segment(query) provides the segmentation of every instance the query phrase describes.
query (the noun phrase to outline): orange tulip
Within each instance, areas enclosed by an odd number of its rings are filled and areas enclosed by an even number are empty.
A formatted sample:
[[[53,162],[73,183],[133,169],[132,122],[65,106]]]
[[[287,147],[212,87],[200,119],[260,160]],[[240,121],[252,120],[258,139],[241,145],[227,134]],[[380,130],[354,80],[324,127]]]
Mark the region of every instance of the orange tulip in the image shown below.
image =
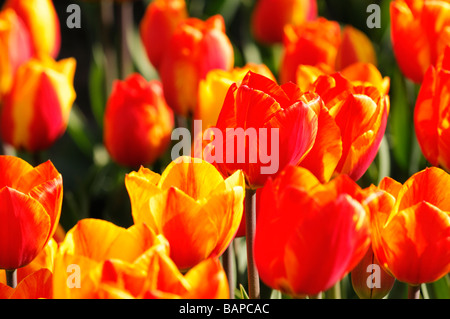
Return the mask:
[[[360,262],[370,245],[369,217],[362,203],[366,195],[359,186],[344,174],[327,184],[322,184],[305,168],[289,166],[277,178],[268,180],[261,192],[254,246],[255,260],[261,279],[269,286],[290,295],[297,296],[316,294],[328,289],[340,280]]]
[[[133,219],[135,223],[146,223],[156,234],[162,234],[168,241],[170,245],[170,256],[180,269],[189,269],[208,257],[220,256],[228,246],[237,231],[242,217],[245,182],[242,172],[237,172],[225,180],[215,167],[205,161],[197,160],[187,157],[181,157],[169,164],[161,176],[143,167],[137,172],[132,172],[126,176],[125,182],[131,201]]]
[[[396,0],[391,2],[390,6],[391,20],[391,35],[394,53],[400,68],[404,75],[411,80],[417,83],[421,82],[426,71],[430,65],[435,65],[439,56],[443,51],[450,40],[450,8],[447,0],[439,0],[435,1],[425,0]]]
[[[204,79],[209,71],[215,69],[232,70],[234,63],[234,57],[233,48],[231,43],[225,32],[225,27],[223,18],[219,15],[215,15],[204,21],[194,18],[190,18],[184,21],[177,26],[164,53],[159,71],[160,76],[163,86],[166,99],[170,107],[172,107],[176,114],[184,116],[194,112],[197,102],[198,88],[200,80]]]
[[[168,255],[170,248],[166,239],[161,235],[157,235],[143,224],[136,224],[127,229],[115,225],[104,220],[84,219],[69,231],[56,256],[53,279],[53,298],[90,298],[112,299],[123,298],[221,298],[228,296],[228,287],[225,274],[217,259],[208,259],[200,263],[184,275],[180,273],[177,267]]]
[[[170,39],[178,24],[188,18],[185,0],[156,0],[149,4],[143,17],[140,23],[140,35],[149,60],[156,69],[159,69],[162,58],[166,51]]]
[[[1,116],[1,132],[4,141],[18,149],[23,149],[33,152],[49,148],[66,130],[71,108],[76,96],[73,86],[73,80],[76,64],[73,58],[64,59],[58,62],[48,58],[42,60],[32,59],[20,66],[13,81],[11,90],[4,98]]]
[[[319,114],[319,128],[314,146],[301,165],[309,169],[322,181],[328,181],[333,175],[342,174],[348,174],[352,179],[357,180],[363,175],[375,157],[385,131],[390,105],[388,96],[382,93],[375,87],[368,84],[359,85],[348,80],[340,74],[320,76],[313,85],[312,91],[319,95],[325,103],[321,110],[323,121],[321,122]],[[342,144],[341,154],[339,154],[339,140]]]
[[[171,133],[174,126],[173,111],[167,106],[164,96],[161,83],[155,80],[148,82],[139,74],[132,74],[124,81],[116,81],[106,106],[104,122],[104,142],[107,149],[112,158],[121,165],[132,167],[138,167],[142,165],[153,164],[155,160],[163,154],[169,145]]]
[[[215,128],[222,133],[223,141],[214,143],[215,153],[214,162],[223,175],[228,176],[237,170],[243,170],[248,187],[255,188],[262,186],[269,176],[274,176],[287,165],[300,163],[313,146],[317,131],[317,116],[314,110],[323,103],[318,96],[308,95],[302,95],[297,86],[291,83],[280,86],[268,78],[256,73],[249,71],[241,82],[232,84],[228,92]],[[222,148],[222,155],[218,155],[218,149]],[[236,138],[239,143],[234,143]],[[239,136],[241,131],[243,136]]]
[[[24,22],[31,36],[31,39],[33,43],[34,53],[37,56],[45,56],[49,55],[54,58],[56,58],[59,52],[61,43],[61,38],[59,20],[57,13],[51,0],[29,0],[25,1],[21,0],[7,0],[3,8],[10,8],[14,9]]]
[[[446,194],[450,186],[450,176],[444,170],[432,167],[419,172],[410,177],[403,185],[389,178],[385,178],[377,188],[382,192],[376,209],[372,209],[372,239],[374,252],[383,267],[398,280],[413,285],[435,281],[447,274],[450,270],[450,203]]]
[[[35,259],[52,237],[58,225],[61,210],[63,190],[61,176],[50,161],[44,163],[34,168],[20,158],[9,156],[0,156],[1,177],[0,187],[1,215],[2,223],[0,223],[0,269],[14,269],[25,266]]]
[[[363,63],[368,63],[376,65],[377,61],[375,51],[369,38],[362,32],[349,25],[345,26],[342,30],[338,22],[328,20],[324,18],[318,18],[317,20],[304,23],[298,26],[294,26],[290,25],[285,28],[285,32],[283,44],[284,50],[281,63],[280,72],[280,82],[285,83],[290,81],[295,82],[297,69],[301,65],[308,65],[313,66],[328,74],[342,70],[351,65],[358,62]]]
[[[29,34],[23,22],[12,9],[6,9],[1,11],[0,12],[0,94],[0,100],[4,93],[8,92],[11,86],[15,72],[20,65],[32,57],[32,46]]]
[[[216,124],[218,117],[223,105],[224,100],[228,90],[233,83],[242,81],[242,80],[249,70],[263,75],[274,81],[276,81],[275,77],[267,66],[263,64],[257,64],[249,63],[241,68],[237,67],[229,71],[218,69],[216,69],[209,71],[205,78],[201,80],[199,85],[198,100],[197,106],[194,113],[194,118],[202,120],[202,126],[205,129]]]
[[[258,0],[252,14],[252,30],[255,37],[258,41],[268,44],[277,43],[281,43],[283,39],[284,26],[288,25],[299,25],[306,21],[317,19],[318,10],[316,0]]]
[[[450,131],[447,124],[449,120],[450,76],[450,47],[447,47],[442,56],[442,60],[436,68],[431,66],[425,75],[416,103],[414,114],[414,122],[416,135],[422,151],[426,159],[434,166],[440,166],[448,170],[450,169],[450,155],[449,151],[450,143]]]

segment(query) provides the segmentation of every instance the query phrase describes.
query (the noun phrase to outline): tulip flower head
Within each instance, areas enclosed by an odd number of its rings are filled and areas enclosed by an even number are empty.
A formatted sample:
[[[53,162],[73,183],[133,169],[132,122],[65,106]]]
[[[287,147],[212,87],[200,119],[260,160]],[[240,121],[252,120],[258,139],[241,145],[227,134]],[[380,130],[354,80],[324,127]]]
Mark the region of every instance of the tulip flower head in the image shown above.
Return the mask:
[[[432,282],[438,280],[450,271],[450,206],[447,194],[450,183],[450,175],[438,168],[432,167],[421,171],[410,177],[403,185],[387,177],[383,179],[378,188],[383,194],[376,209],[372,209],[371,217],[372,239],[374,252],[383,267],[393,276],[400,281],[413,285]]]
[[[358,264],[365,254],[370,244],[369,217],[363,204],[364,195],[359,186],[345,175],[341,175],[329,183],[323,185],[307,170],[300,167],[289,166],[273,180],[269,179],[262,189],[254,244],[255,260],[261,279],[271,287],[293,296],[312,295],[328,289],[341,279]]]
[[[317,95],[303,95],[293,83],[280,86],[265,76],[249,71],[241,83],[234,83],[229,89],[216,125],[217,129],[223,137],[223,142],[215,141],[215,148],[223,148],[222,158],[215,153],[215,164],[224,176],[229,176],[239,169],[244,172],[248,188],[255,188],[262,186],[269,176],[274,176],[286,166],[290,164],[294,165],[299,164],[313,146],[317,132],[317,116],[314,110],[321,105],[322,101]]]
[[[140,75],[136,73],[131,75],[123,81],[116,81],[107,102],[104,121],[104,143],[113,160],[122,165],[130,167],[136,167],[153,164],[155,160],[163,154],[169,145],[171,132],[174,126],[173,112],[168,106],[165,100],[161,83],[157,80],[147,81]]]
[[[437,67],[430,66],[423,80],[416,102],[414,113],[414,125],[417,138],[423,154],[430,163],[435,166],[440,166],[448,171],[450,168],[450,155],[448,151],[450,144],[450,131],[447,124],[450,119],[449,113],[450,65],[450,48],[448,46],[441,57],[441,61]]]
[[[21,0],[7,0],[3,7],[13,9],[24,22],[31,37],[33,45],[33,50],[35,57],[49,56],[56,58],[59,53],[61,42],[60,26],[59,19],[53,4],[52,0],[29,0],[25,1]]]
[[[5,96],[1,116],[1,130],[3,141],[18,149],[23,149],[32,152],[48,149],[66,130],[71,109],[76,96],[73,84],[76,62],[72,57],[59,61],[55,61],[49,57],[44,59],[31,59],[20,66],[13,81],[11,89]]]
[[[135,223],[145,223],[157,234],[162,234],[168,241],[170,245],[170,256],[180,269],[188,269],[194,266],[204,259],[215,256],[220,256],[233,238],[239,226],[242,217],[245,182],[243,173],[239,171],[225,179],[221,175],[214,166],[205,161],[200,161],[187,157],[181,157],[170,164],[161,175],[144,168],[127,175],[125,181],[131,202],[133,219]]]
[[[195,18],[189,18],[178,24],[171,37],[163,56],[159,70],[160,77],[163,85],[165,97],[169,106],[173,109],[175,113],[184,116],[193,113],[197,104],[198,88],[200,80],[204,79],[209,71],[215,69],[232,70],[234,63],[234,53],[232,45],[225,32],[225,26],[223,17],[218,14],[209,18],[205,21]]]
[[[391,29],[391,36],[393,49],[398,65],[405,76],[412,81],[416,83],[422,82],[425,73],[431,64],[435,66],[439,57],[450,40],[450,4],[445,0],[430,1],[432,0],[395,0],[390,3]]]
[[[0,187],[1,216],[0,231],[0,269],[15,269],[28,265],[42,251],[55,232],[60,219],[63,192],[62,177],[49,160],[37,167],[33,167],[20,158],[5,155],[0,157],[1,178]]]
[[[316,19],[318,14],[317,1],[315,0],[257,0],[252,16],[252,30],[255,37],[258,41],[266,44],[281,43],[283,39],[284,28],[288,25],[292,25],[296,26],[301,24],[306,21],[310,21]]]

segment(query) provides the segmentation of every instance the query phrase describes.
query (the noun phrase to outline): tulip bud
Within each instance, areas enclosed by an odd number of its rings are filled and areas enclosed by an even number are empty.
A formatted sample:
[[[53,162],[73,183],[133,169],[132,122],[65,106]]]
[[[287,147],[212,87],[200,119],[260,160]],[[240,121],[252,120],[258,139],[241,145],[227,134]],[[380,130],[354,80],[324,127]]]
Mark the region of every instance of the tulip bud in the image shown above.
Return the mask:
[[[22,148],[31,152],[47,149],[65,132],[67,125],[71,108],[76,97],[73,85],[73,81],[76,65],[75,59],[69,58],[57,62],[50,58],[40,60],[32,59],[21,65],[16,74],[10,91],[5,96],[1,116],[1,132],[4,141],[18,149]]]
[[[60,49],[61,40],[59,20],[52,1],[50,0],[29,0],[25,1],[21,0],[8,0],[5,4],[4,8],[12,8],[24,22],[30,34],[36,56],[49,55],[56,59]]]
[[[314,20],[317,16],[317,4],[316,0],[259,0],[256,4],[252,17],[252,27],[255,38],[259,41],[267,44],[276,43],[281,43],[283,39],[283,30],[286,25],[299,25],[305,21]]]
[[[231,43],[225,32],[225,27],[223,18],[219,15],[216,15],[204,21],[195,18],[191,18],[178,25],[164,54],[159,71],[164,90],[165,97],[169,106],[173,109],[175,113],[185,116],[194,112],[197,103],[198,89],[200,80],[205,78],[209,71],[215,69],[231,70],[234,64],[234,57],[233,48]]]
[[[395,278],[388,274],[380,265],[372,249],[370,247],[366,254],[357,266],[353,270],[351,273],[351,277],[352,285],[357,295],[362,299],[380,299],[386,296],[391,290],[395,282]]]
[[[107,103],[104,121],[104,143],[112,158],[118,163],[125,166],[134,167],[141,165],[152,164],[167,148],[170,142],[170,138],[174,123],[172,110],[167,105],[164,98],[162,87],[159,81],[155,80],[148,82],[139,74],[132,74],[124,81],[118,81],[114,84],[113,89]]]
[[[185,1],[183,0],[157,0],[150,3],[140,24],[140,35],[145,49],[149,59],[153,66],[158,70],[162,58],[172,35],[175,29],[180,22],[188,18]]]

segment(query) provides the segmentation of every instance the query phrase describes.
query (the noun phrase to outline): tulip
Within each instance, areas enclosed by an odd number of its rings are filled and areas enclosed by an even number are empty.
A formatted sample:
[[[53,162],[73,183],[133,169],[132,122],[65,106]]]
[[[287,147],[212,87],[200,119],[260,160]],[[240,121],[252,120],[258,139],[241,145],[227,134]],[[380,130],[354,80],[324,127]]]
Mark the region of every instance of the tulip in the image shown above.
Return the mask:
[[[396,0],[391,2],[390,6],[391,26],[391,37],[393,46],[393,50],[400,69],[407,78],[416,83],[422,82],[425,73],[431,64],[435,66],[439,56],[443,51],[450,40],[450,8],[447,1],[443,0],[432,1],[424,0]]]
[[[153,164],[165,151],[169,145],[171,133],[174,126],[173,112],[166,104],[161,83],[157,80],[147,81],[139,74],[133,74],[123,81],[117,80],[114,84],[113,89],[107,103],[104,120],[104,143],[111,157],[118,163],[125,166],[136,167],[142,165]]]
[[[202,119],[202,126],[205,128],[214,126],[216,123],[224,102],[225,97],[228,90],[233,83],[242,81],[242,80],[249,70],[267,77],[274,81],[276,81],[275,77],[267,66],[263,64],[257,64],[249,63],[241,68],[237,67],[229,71],[218,69],[210,70],[205,78],[199,82],[198,102],[194,114],[194,119]]]
[[[248,187],[253,189],[262,186],[269,176],[274,176],[286,166],[290,164],[299,164],[312,147],[317,133],[317,116],[314,110],[322,103],[318,96],[302,95],[297,86],[291,83],[280,86],[268,78],[253,72],[249,71],[241,82],[232,84],[225,99],[216,127],[223,135],[223,146],[219,142],[215,142],[215,163],[223,175],[228,176],[238,170],[243,170]],[[221,146],[223,150],[222,158],[216,154]],[[239,131],[243,131],[244,137],[239,137]],[[243,142],[235,143],[236,139]]]
[[[374,48],[368,36],[361,31],[347,24],[342,31],[342,39],[337,53],[335,67],[336,70],[342,70],[351,65],[357,62],[362,63],[366,63],[376,65],[377,63],[376,53]]]
[[[377,61],[374,48],[369,38],[362,32],[351,26],[347,25],[341,30],[339,23],[335,21],[331,21],[324,18],[318,18],[317,20],[303,23],[302,25],[296,26],[291,25],[286,27],[283,45],[284,50],[281,63],[280,74],[280,82],[285,83],[290,81],[295,82],[297,69],[301,65],[308,65],[313,66],[325,73],[328,74],[340,71],[355,63],[368,63],[376,65]]]
[[[60,51],[61,39],[59,19],[53,4],[52,0],[30,0],[26,1],[20,0],[7,0],[3,8],[12,8],[24,22],[31,36],[35,56],[41,57],[49,55],[55,59]]]
[[[175,30],[178,24],[187,19],[188,15],[185,0],[156,0],[149,4],[141,21],[139,26],[141,39],[149,60],[156,69],[158,70],[163,56],[166,52],[167,47],[171,37]]]
[[[322,98],[326,109],[321,112],[325,112],[326,120],[323,131],[319,122],[318,140],[302,165],[313,170],[318,177],[324,182],[336,174],[348,174],[352,179],[357,180],[364,174],[376,156],[379,146],[384,135],[390,106],[389,96],[383,94],[375,87],[368,84],[361,85],[354,84],[338,73],[331,75],[320,76],[314,84],[312,90]],[[327,148],[336,147],[336,142],[339,138],[342,144],[342,153],[337,163],[338,149],[333,156],[323,150]],[[330,160],[326,161],[325,156],[329,156]],[[339,131],[335,130],[337,125]]]
[[[200,80],[204,79],[209,71],[215,69],[232,70],[234,63],[234,57],[233,48],[231,43],[225,32],[225,27],[223,18],[219,15],[215,15],[204,21],[194,18],[190,18],[177,25],[175,30],[164,53],[159,70],[160,77],[163,85],[165,97],[169,105],[177,115],[186,116],[194,111],[197,104],[198,88]]]
[[[170,245],[170,256],[180,269],[189,269],[205,259],[216,256],[220,256],[228,246],[237,231],[242,217],[245,182],[242,172],[237,172],[225,180],[214,166],[203,160],[197,160],[187,157],[180,157],[167,166],[162,175],[157,174],[143,167],[137,172],[132,172],[126,176],[125,182],[131,202],[133,219],[135,223],[145,223],[157,234],[163,235],[168,241]]]
[[[450,175],[441,169],[432,167],[421,171],[410,177],[403,185],[389,178],[385,178],[379,185],[378,190],[381,194],[378,203],[372,211],[371,216],[372,239],[374,252],[380,263],[390,274],[400,281],[413,285],[433,282],[445,276],[450,270],[450,205],[448,200],[447,191],[450,185]]]
[[[290,81],[295,82],[295,73],[298,66],[303,64],[315,66],[321,68],[335,68],[336,59],[341,41],[341,31],[339,23],[321,17],[316,20],[310,22],[306,22],[296,27],[291,25],[286,26],[283,44],[284,49],[280,69],[280,82],[285,83]]]
[[[12,9],[5,9],[0,12],[0,70],[0,99],[10,88],[17,68],[23,63],[32,57],[32,46],[29,34],[23,22]]]
[[[73,80],[76,63],[72,57],[57,62],[49,58],[41,60],[32,59],[20,66],[13,81],[11,89],[5,96],[1,114],[1,130],[3,141],[18,149],[24,149],[31,152],[35,152],[49,148],[66,130],[71,108],[76,96],[73,86]]]
[[[450,159],[448,150],[450,146],[450,131],[447,124],[449,120],[448,105],[450,82],[450,47],[447,47],[442,57],[442,61],[436,68],[431,66],[425,75],[416,102],[414,113],[414,123],[416,135],[423,154],[430,163],[435,166],[440,166],[448,170],[450,169]]]
[[[44,163],[34,168],[26,162],[19,158],[11,156],[0,156],[1,178],[0,188],[1,214],[2,223],[0,223],[0,268],[10,270],[16,269],[28,265],[41,252],[52,237],[58,225],[61,211],[63,189],[61,176],[50,161]]]
[[[316,0],[258,0],[252,14],[252,30],[255,37],[258,41],[266,44],[281,43],[283,39],[284,26],[288,25],[292,25],[296,26],[301,24],[306,21],[310,21],[317,18],[318,10]]]
[[[367,196],[358,185],[345,175],[339,176],[328,184],[322,184],[307,170],[301,167],[289,166],[273,180],[269,179],[262,189],[261,193],[254,245],[256,265],[262,281],[272,288],[277,289],[292,296],[315,295],[332,287],[357,265],[366,253],[370,245],[370,237],[369,218],[364,201]]]

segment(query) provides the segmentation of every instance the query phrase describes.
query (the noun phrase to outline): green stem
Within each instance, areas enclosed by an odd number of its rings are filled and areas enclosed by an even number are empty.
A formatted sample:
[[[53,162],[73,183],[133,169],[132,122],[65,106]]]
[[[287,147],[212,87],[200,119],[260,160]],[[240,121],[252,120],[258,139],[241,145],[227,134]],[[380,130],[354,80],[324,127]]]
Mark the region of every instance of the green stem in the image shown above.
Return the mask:
[[[113,40],[114,13],[114,9],[112,1],[100,1],[100,9],[101,31],[101,41],[104,54],[104,63],[105,81],[106,93],[108,96],[112,88],[112,82],[117,78],[116,59],[115,52],[111,44]]]
[[[326,294],[325,294],[328,299],[341,299],[341,283],[339,280],[335,285],[326,292]]]
[[[420,285],[409,285],[408,288],[408,299],[420,299]]]
[[[6,276],[7,285],[13,288],[16,288],[17,284],[17,269],[14,269],[10,270],[5,270]]]
[[[250,299],[260,299],[260,288],[259,277],[256,266],[254,260],[254,252],[253,248],[256,225],[256,191],[251,189],[246,188],[245,205],[246,231],[247,257],[247,262],[248,284],[249,295]]]
[[[234,257],[234,250],[233,243],[232,241],[222,256],[223,267],[225,272],[227,276],[229,286],[230,298],[230,299],[234,299],[235,291],[235,280],[234,261],[233,263]]]

